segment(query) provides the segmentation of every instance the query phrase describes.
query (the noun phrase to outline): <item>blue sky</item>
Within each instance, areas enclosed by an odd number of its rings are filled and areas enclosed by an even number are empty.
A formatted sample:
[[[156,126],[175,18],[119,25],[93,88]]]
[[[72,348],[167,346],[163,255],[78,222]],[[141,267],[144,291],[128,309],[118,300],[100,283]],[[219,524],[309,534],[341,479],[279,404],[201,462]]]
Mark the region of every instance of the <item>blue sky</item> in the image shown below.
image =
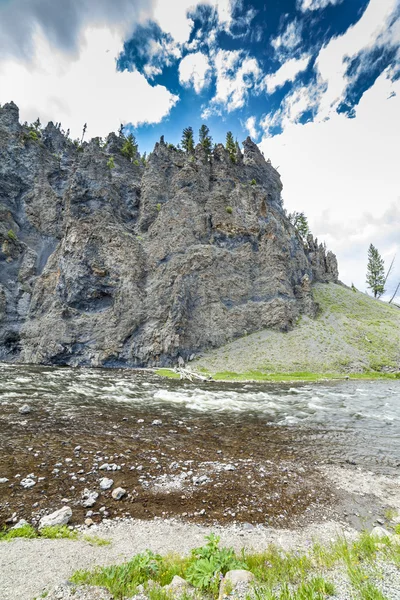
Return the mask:
[[[398,162],[400,130],[400,0],[202,0],[113,0],[0,0],[0,103],[13,99],[20,107],[22,120],[60,121],[77,138],[84,123],[88,122],[88,136],[103,136],[123,123],[136,134],[141,151],[150,151],[160,136],[177,145],[183,128],[191,124],[196,133],[203,122],[209,126],[214,142],[224,141],[228,129],[241,142],[249,133],[281,173],[287,210],[305,210],[314,233],[338,254],[341,277],[346,284],[353,282],[364,291],[367,248],[371,242],[379,248],[387,263],[397,254],[393,287],[400,278],[400,190]]]

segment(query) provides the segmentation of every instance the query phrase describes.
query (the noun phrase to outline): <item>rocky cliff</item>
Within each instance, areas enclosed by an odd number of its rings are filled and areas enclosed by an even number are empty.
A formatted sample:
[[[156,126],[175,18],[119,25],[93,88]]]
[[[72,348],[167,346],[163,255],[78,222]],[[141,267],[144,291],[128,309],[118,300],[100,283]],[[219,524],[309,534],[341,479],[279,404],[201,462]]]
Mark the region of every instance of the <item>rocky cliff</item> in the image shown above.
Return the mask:
[[[268,326],[287,331],[301,313],[314,314],[316,309],[310,283],[337,281],[337,259],[310,237],[305,244],[286,216],[282,205],[280,176],[248,137],[233,163],[223,145],[218,145],[209,158],[200,146],[189,156],[159,140],[145,165],[140,161],[129,161],[121,152],[123,138],[110,134],[104,144],[97,138],[80,146],[73,143],[51,122],[39,133],[20,123],[18,109],[12,102],[0,110],[0,359],[31,363],[101,366],[134,366],[174,364],[179,356],[185,360],[206,348],[217,347],[237,337]]]

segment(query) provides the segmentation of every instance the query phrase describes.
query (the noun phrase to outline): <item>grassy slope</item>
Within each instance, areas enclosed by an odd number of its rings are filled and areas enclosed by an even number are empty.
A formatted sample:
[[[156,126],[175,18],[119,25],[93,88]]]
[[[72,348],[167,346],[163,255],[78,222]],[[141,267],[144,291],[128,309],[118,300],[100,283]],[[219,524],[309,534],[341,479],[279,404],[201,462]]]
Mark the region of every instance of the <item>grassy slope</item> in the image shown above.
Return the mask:
[[[234,374],[242,374],[242,378],[256,379],[265,378],[265,374],[276,374],[268,378],[312,379],[311,374],[359,373],[374,371],[400,371],[400,309],[373,299],[359,292],[355,292],[343,286],[334,284],[316,284],[313,289],[315,298],[321,309],[316,320],[303,316],[298,324],[293,330],[286,333],[270,330],[264,330],[236,340],[218,349],[212,351],[190,364],[194,369],[206,371],[223,379],[236,378]]]

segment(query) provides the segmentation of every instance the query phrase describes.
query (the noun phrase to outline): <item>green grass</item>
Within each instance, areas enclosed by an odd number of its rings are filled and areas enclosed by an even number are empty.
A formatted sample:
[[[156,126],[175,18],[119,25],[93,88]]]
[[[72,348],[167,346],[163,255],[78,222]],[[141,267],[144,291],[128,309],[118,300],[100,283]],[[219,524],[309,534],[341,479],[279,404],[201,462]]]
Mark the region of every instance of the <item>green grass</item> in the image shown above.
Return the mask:
[[[206,545],[193,550],[189,556],[183,557],[175,555],[159,556],[149,551],[136,555],[128,563],[107,567],[99,567],[92,571],[77,571],[70,580],[75,584],[97,585],[107,588],[116,599],[135,594],[138,584],[146,586],[150,578],[158,587],[151,588],[150,599],[161,600],[169,597],[163,587],[171,582],[175,574],[191,583],[206,598],[217,598],[221,575],[234,568],[245,568],[255,575],[255,597],[265,600],[326,600],[336,592],[329,578],[330,569],[339,568],[347,574],[348,582],[354,593],[353,600],[386,600],[374,583],[379,575],[375,568],[377,558],[400,565],[400,543],[390,538],[378,539],[365,532],[352,542],[340,537],[328,545],[315,544],[309,551],[285,551],[272,545],[260,554],[243,551],[237,555],[231,548],[220,548],[218,538],[212,535],[208,537]]]
[[[179,379],[180,375],[173,370],[172,369],[164,368],[160,368],[155,371],[156,374],[163,377],[174,379]]]
[[[66,526],[54,526],[44,527],[38,531],[32,526],[28,524],[15,529],[11,529],[0,531],[0,541],[10,541],[17,538],[35,539],[39,538],[52,539],[64,539],[77,540],[81,539],[93,545],[100,546],[111,545],[110,541],[98,536],[85,535],[80,536],[76,530],[71,530]]]
[[[269,373],[258,371],[251,371],[239,373],[228,371],[212,373],[208,373],[214,380],[233,381],[246,381],[250,380],[255,381],[285,382],[300,381],[309,382],[309,381],[336,380],[334,379],[344,380],[346,376],[342,373],[316,373],[302,372],[280,373]],[[370,371],[362,373],[350,373],[345,375],[350,379],[396,379],[400,379],[400,373],[383,373]],[[202,373],[206,373],[203,368]]]

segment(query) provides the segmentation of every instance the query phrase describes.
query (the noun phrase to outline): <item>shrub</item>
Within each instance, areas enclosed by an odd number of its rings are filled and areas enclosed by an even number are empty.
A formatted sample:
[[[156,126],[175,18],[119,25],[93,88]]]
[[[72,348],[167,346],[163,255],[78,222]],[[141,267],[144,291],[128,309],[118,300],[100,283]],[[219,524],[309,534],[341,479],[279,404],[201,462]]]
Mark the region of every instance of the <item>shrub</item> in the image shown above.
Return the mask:
[[[250,181],[250,185],[257,185],[257,183],[255,179],[254,178]]]
[[[115,168],[114,156],[110,156],[109,160],[107,161],[107,165],[109,169],[111,169]]]
[[[31,140],[36,142],[39,141],[39,137],[38,133],[34,130],[30,130],[28,135]]]
[[[12,240],[13,241],[17,241],[17,236],[13,230],[11,229],[10,229],[7,234],[8,238]]]
[[[158,203],[156,206],[158,212],[160,212],[161,208],[161,203]]]
[[[232,214],[233,210],[232,207],[228,206],[226,207],[226,211],[228,214]]]

